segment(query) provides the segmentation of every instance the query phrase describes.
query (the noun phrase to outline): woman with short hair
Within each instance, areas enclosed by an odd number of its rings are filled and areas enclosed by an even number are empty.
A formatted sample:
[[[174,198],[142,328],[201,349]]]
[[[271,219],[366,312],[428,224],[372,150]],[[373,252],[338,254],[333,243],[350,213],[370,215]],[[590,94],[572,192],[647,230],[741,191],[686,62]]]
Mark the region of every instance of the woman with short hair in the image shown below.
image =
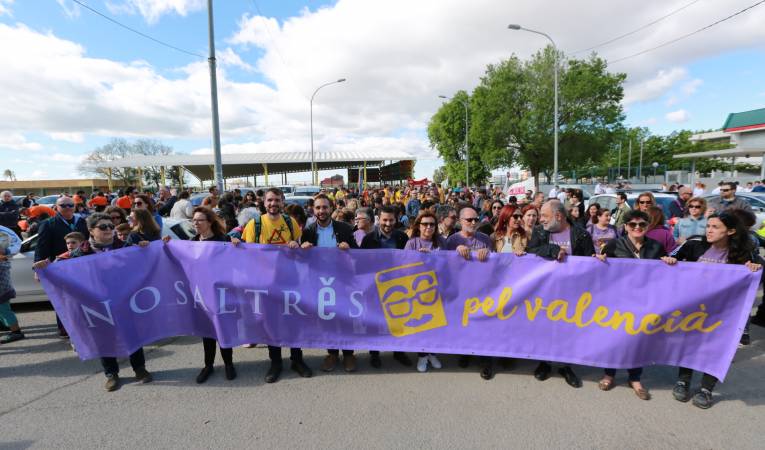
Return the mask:
[[[705,234],[706,230],[706,224],[707,220],[705,216],[707,207],[707,203],[705,199],[700,197],[694,197],[687,201],[688,216],[680,218],[675,225],[673,231],[673,236],[677,244],[682,244],[689,238],[693,236],[701,236]]]

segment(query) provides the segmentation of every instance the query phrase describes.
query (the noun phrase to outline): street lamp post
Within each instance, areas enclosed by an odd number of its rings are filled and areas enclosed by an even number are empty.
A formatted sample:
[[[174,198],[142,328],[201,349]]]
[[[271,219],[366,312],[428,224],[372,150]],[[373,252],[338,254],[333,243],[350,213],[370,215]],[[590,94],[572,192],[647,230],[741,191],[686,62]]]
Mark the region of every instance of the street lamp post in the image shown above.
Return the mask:
[[[313,128],[312,111],[312,107],[314,98],[320,89],[327,86],[334,84],[345,82],[347,80],[344,78],[337,79],[338,80],[323,84],[316,89],[311,97],[310,102],[310,128],[311,150],[311,164],[312,184],[317,186],[317,174],[315,162],[314,151]]]
[[[558,123],[559,109],[559,100],[558,77],[559,66],[557,45],[549,35],[543,32],[526,28],[523,27],[517,24],[510,24],[507,29],[516,30],[522,30],[541,35],[547,38],[552,44],[555,52],[554,77],[554,161],[553,184],[558,183],[558,137],[559,127]]]
[[[656,178],[656,169],[658,168],[659,164],[658,162],[654,162],[652,163],[653,171],[653,180],[655,184]]]
[[[213,138],[214,162],[214,182],[220,193],[224,192],[223,174],[220,135],[217,90],[216,63],[214,40],[214,29],[213,6],[212,0],[208,0],[208,28],[209,56],[208,60],[210,76]]]
[[[468,139],[469,133],[469,108],[467,102],[461,100],[457,100],[464,106],[465,110],[465,137],[466,159],[466,187],[469,188],[470,187],[469,178],[469,143]],[[439,98],[446,99],[452,99],[443,95],[439,95]]]

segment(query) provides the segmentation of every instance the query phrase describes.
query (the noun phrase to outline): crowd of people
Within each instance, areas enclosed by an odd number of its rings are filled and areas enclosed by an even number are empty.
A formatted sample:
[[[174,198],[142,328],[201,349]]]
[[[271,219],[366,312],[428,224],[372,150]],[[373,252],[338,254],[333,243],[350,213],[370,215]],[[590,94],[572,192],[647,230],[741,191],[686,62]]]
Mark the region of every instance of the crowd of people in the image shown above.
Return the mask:
[[[144,246],[163,237],[163,217],[190,220],[196,233],[192,240],[285,245],[290,248],[393,249],[427,252],[455,252],[466,260],[486,261],[490,253],[532,254],[566,264],[569,256],[594,257],[604,261],[608,258],[657,259],[671,266],[678,261],[744,265],[754,272],[762,270],[757,233],[750,231],[756,220],[751,208],[736,197],[737,183],[721,183],[720,200],[710,205],[690,187],[676,186],[677,198],[670,207],[671,217],[666,217],[652,192],[641,192],[631,207],[625,192],[616,192],[617,206],[610,211],[595,203],[585,206],[581,190],[555,188],[548,194],[530,191],[516,197],[507,195],[498,187],[448,190],[435,186],[383,186],[361,190],[342,188],[325,189],[302,205],[290,202],[278,188],[219,193],[213,186],[200,206],[191,206],[189,192],[162,188],[155,194],[129,188],[112,198],[100,191],[87,198],[84,192],[59,197],[54,209],[29,217],[34,201],[8,217],[10,192],[3,192],[0,210],[0,319],[9,330],[0,340],[4,344],[25,338],[8,301],[15,296],[9,274],[9,258],[19,250],[22,235],[39,234],[35,253],[36,269],[53,262],[115,250],[132,245]],[[689,401],[701,408],[710,408],[716,378],[703,373],[700,389],[691,395],[692,370],[680,367],[673,394],[678,401]],[[320,370],[334,371],[341,360],[344,371],[357,371],[356,349],[328,349]],[[394,360],[422,372],[443,367],[436,354],[418,353],[416,363],[405,352],[393,352]],[[212,375],[218,345],[214,338],[202,339],[204,365],[195,380],[202,384]],[[267,383],[277,382],[283,369],[281,348],[268,346],[270,365],[265,377]],[[101,358],[108,392],[120,386],[118,362],[115,358]],[[290,348],[290,369],[302,377],[312,377],[312,369],[304,362],[302,348]],[[139,382],[150,382],[153,376],[146,370],[143,349],[139,349],[128,358]],[[641,382],[642,367],[627,370],[629,383],[638,398],[646,401],[652,396]],[[479,375],[487,381],[495,376],[496,357],[478,356]],[[220,348],[226,380],[236,378],[232,348]],[[557,371],[572,388],[583,384],[570,365],[564,364]],[[607,367],[597,387],[605,391],[614,387],[616,370]],[[542,382],[551,376],[553,363],[541,360],[533,373]],[[374,369],[383,365],[378,351],[372,350],[368,360]],[[765,327],[765,306],[750,321]],[[469,367],[471,358],[464,354],[457,359],[459,367]],[[67,338],[67,331],[57,317],[60,337]],[[748,323],[740,344],[749,345]]]

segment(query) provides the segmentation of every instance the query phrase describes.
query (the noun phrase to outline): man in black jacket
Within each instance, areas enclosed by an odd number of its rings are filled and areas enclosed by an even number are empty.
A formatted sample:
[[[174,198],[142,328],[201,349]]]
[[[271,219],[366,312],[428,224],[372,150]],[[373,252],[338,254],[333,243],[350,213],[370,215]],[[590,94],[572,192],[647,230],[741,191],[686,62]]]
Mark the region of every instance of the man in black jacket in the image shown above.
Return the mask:
[[[540,225],[533,230],[532,235],[527,247],[528,252],[549,259],[553,259],[563,263],[567,255],[580,256],[595,256],[595,251],[591,236],[581,227],[568,221],[565,208],[559,200],[553,199],[545,202],[540,210]],[[559,372],[570,386],[577,388],[582,386],[581,381],[568,364],[559,369]],[[534,375],[540,382],[549,378],[552,367],[548,362],[541,361]]]
[[[353,233],[351,226],[343,222],[336,221],[331,219],[333,207],[331,200],[325,194],[319,194],[314,199],[313,209],[316,220],[304,228],[301,238],[301,248],[308,249],[312,247],[337,248],[344,250],[351,248],[358,248]],[[327,373],[333,371],[339,359],[339,349],[329,349],[328,354],[320,368]],[[356,360],[353,350],[343,349],[343,364],[346,372],[354,372],[356,368]]]
[[[21,231],[18,225],[20,218],[19,206],[18,205],[13,198],[13,194],[9,191],[3,191],[0,195],[0,226],[3,226],[12,230],[21,238]]]
[[[74,214],[74,209],[75,205],[73,199],[67,196],[63,196],[56,200],[56,215],[40,223],[39,228],[34,260],[36,262],[46,259],[53,261],[59,255],[67,251],[65,236],[72,232],[81,232],[86,239],[90,236],[85,220]],[[57,316],[56,317],[60,337],[67,338],[68,334]]]
[[[396,209],[390,205],[379,208],[378,226],[364,237],[361,247],[363,249],[378,249],[385,248],[402,250],[405,246],[408,240],[408,236],[402,231],[395,229],[397,218]],[[404,352],[393,352],[394,359],[395,359],[405,366],[411,366],[412,362]],[[377,368],[381,367],[380,351],[370,351],[370,363],[373,367]]]

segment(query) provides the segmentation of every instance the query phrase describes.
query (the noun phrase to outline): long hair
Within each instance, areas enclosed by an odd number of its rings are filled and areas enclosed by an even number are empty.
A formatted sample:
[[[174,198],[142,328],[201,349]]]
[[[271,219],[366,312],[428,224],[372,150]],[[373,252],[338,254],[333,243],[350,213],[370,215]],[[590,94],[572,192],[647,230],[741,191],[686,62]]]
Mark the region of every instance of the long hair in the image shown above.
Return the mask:
[[[152,214],[149,210],[141,209],[134,209],[132,212],[134,216],[135,220],[133,231],[145,234],[156,235],[160,235],[161,231]]]
[[[640,194],[639,195],[635,201],[635,209],[639,209],[639,203],[641,198],[644,197],[649,197],[651,201],[651,206],[656,206],[657,204],[656,198],[652,192],[644,192]]]
[[[587,208],[586,213],[588,215],[587,219],[589,219],[587,221],[593,223],[591,224],[596,224],[598,220],[599,213],[602,209],[600,204],[596,202],[595,203],[591,203]],[[596,213],[590,218],[589,213],[590,215],[590,210],[592,207],[596,207]]]
[[[734,229],[735,233],[729,236],[728,245],[728,263],[737,264],[742,264],[751,260],[755,247],[753,242],[749,236],[748,231],[742,220],[736,215],[726,211],[719,214],[713,214],[709,216],[708,220],[715,218],[719,219],[728,230]]]
[[[420,237],[420,226],[422,219],[428,217],[432,218],[435,222],[434,232],[432,240],[432,245],[434,249],[438,248],[440,237],[439,229],[438,224],[438,219],[436,215],[428,210],[426,210],[419,213],[410,228],[412,238]]]
[[[153,199],[148,196],[149,195],[142,194],[138,194],[135,198],[139,198],[147,205],[147,209],[153,214],[155,212]]]
[[[506,236],[508,231],[508,227],[510,220],[515,213],[520,212],[520,208],[511,204],[506,204],[500,211],[499,218],[495,227],[495,235],[497,238]],[[523,226],[522,219],[516,230],[510,230],[525,236],[526,232]]]
[[[662,208],[657,206],[650,206],[648,209],[648,214],[650,221],[648,226],[647,231],[662,227],[664,223],[664,214]]]
[[[200,206],[193,209],[192,218],[195,213],[201,213],[205,215],[206,219],[210,224],[212,233],[217,236],[223,235],[227,234],[223,224],[217,214],[216,214],[209,208],[204,206]]]

